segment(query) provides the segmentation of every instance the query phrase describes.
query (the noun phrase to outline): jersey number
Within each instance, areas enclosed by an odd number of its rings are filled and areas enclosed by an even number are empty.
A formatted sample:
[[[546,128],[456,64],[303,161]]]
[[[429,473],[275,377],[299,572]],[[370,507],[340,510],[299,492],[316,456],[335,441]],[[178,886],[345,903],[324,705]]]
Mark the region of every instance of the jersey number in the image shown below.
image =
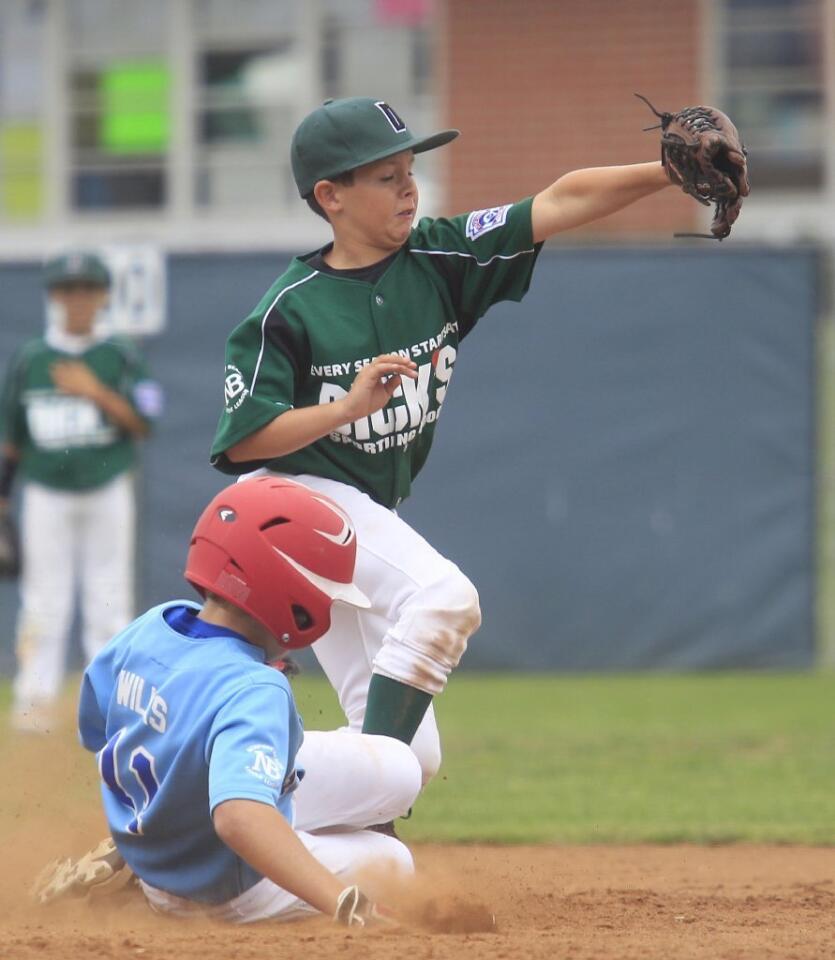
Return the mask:
[[[120,777],[118,748],[126,728],[121,728],[99,752],[98,759],[100,777],[120,802],[134,811],[134,816],[127,826],[127,832],[136,835],[142,835],[142,815],[153,800],[159,788],[159,782],[156,775],[154,756],[142,746],[138,747],[131,752],[127,767],[132,776],[125,785]]]

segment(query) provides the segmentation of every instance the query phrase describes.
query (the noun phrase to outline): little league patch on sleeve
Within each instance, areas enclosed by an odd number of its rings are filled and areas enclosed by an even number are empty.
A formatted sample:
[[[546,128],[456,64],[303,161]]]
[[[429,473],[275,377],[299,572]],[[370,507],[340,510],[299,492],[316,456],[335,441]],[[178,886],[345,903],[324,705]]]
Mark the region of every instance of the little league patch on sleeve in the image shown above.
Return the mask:
[[[512,205],[508,204],[504,206],[489,208],[471,212],[466,220],[466,235],[468,239],[473,240],[488,232],[504,225],[507,217],[507,213]]]
[[[134,401],[138,410],[143,416],[153,419],[157,418],[162,414],[164,403],[164,396],[160,385],[154,381],[148,380],[142,380],[135,384],[133,390]]]

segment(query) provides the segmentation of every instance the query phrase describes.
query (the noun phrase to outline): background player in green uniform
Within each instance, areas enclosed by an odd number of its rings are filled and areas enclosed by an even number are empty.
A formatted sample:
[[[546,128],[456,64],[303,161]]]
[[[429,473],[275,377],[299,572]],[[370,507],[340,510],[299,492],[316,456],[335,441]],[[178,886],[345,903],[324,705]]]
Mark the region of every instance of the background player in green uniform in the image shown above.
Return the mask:
[[[580,170],[565,175],[533,197],[448,218],[415,220],[419,194],[412,170],[416,154],[445,144],[459,134],[454,129],[418,139],[389,105],[366,97],[327,102],[304,119],[294,136],[290,155],[300,196],[332,225],[334,243],[294,261],[227,341],[225,404],[212,449],[212,462],[224,472],[243,475],[260,469],[293,476],[341,503],[356,524],[359,546],[356,582],[372,602],[369,611],[344,611],[313,649],[337,693],[351,727],[392,736],[411,744],[427,780],[440,766],[439,740],[431,705],[481,621],[477,592],[469,580],[394,513],[427,457],[462,342],[493,303],[523,298],[542,242],[550,236],[607,215],[670,185],[660,161]]]
[[[17,633],[18,672],[14,684],[12,723],[21,730],[44,731],[50,726],[50,707],[58,694],[63,676],[76,587],[80,588],[84,654],[88,660],[133,617],[135,500],[131,472],[135,457],[135,440],[146,436],[160,403],[159,387],[148,377],[142,358],[128,341],[101,337],[94,326],[107,301],[110,275],[103,261],[93,254],[79,253],[56,258],[46,263],[47,327],[44,335],[24,343],[10,362],[0,404],[0,434],[3,442],[0,469],[0,511],[8,512],[13,480],[18,468],[23,477],[21,532],[23,559],[20,612]]]

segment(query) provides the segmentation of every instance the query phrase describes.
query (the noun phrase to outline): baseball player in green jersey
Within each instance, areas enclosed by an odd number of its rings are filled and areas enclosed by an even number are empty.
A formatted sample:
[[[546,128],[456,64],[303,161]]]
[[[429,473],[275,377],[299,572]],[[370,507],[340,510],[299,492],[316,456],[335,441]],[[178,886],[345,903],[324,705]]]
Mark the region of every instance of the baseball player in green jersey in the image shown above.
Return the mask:
[[[61,687],[76,590],[80,588],[83,651],[88,660],[133,617],[134,505],[132,473],[136,440],[146,436],[160,405],[160,389],[149,377],[142,359],[130,342],[99,336],[95,325],[107,301],[111,277],[102,259],[90,253],[77,253],[52,259],[45,266],[47,324],[45,334],[22,345],[10,362],[0,401],[0,436],[3,440],[0,467],[0,512],[8,514],[15,471],[22,473],[21,534],[22,553],[21,602],[17,633],[18,670],[14,684],[12,722],[19,730],[44,731],[51,725],[50,709]]]
[[[446,218],[415,220],[419,193],[412,169],[416,155],[454,140],[459,131],[449,129],[423,139],[414,135],[394,109],[382,100],[354,98],[326,102],[301,121],[291,144],[292,167],[300,195],[332,226],[333,243],[296,259],[227,340],[224,408],[211,451],[212,463],[224,473],[244,475],[266,472],[289,475],[336,500],[354,520],[359,546],[355,580],[372,602],[368,611],[336,610],[331,630],[312,647],[338,696],[351,728],[392,736],[411,744],[427,781],[439,768],[441,747],[430,701],[441,692],[481,619],[476,589],[454,564],[442,556],[395,513],[427,458],[462,343],[492,304],[525,296],[541,245],[549,236],[603,217],[671,184],[660,162],[579,170],[566,174],[535,196]]]

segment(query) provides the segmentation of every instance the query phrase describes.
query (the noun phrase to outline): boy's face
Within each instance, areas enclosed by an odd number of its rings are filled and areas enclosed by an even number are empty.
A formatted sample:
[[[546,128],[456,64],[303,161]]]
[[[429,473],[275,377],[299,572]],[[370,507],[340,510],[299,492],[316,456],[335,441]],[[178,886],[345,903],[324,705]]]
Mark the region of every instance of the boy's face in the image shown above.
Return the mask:
[[[79,282],[62,284],[54,287],[49,291],[49,298],[62,306],[64,313],[64,328],[67,333],[78,335],[87,335],[92,331],[98,312],[106,304],[108,297],[108,290],[100,285]]]
[[[412,173],[414,154],[409,150],[358,168],[354,171],[353,183],[349,185],[333,184],[333,201],[336,206],[328,214],[335,231],[348,231],[352,237],[385,250],[396,250],[408,239],[418,205],[418,189]]]

